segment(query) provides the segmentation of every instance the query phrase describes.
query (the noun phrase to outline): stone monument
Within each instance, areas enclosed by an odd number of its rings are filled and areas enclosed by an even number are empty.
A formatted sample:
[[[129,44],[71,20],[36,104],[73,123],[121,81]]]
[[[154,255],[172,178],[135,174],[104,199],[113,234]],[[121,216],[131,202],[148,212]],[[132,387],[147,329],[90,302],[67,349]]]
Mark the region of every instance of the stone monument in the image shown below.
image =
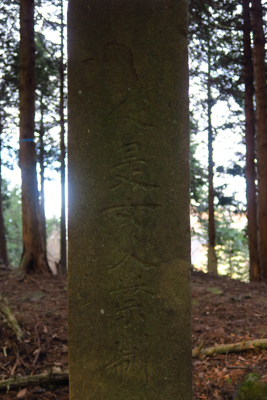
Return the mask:
[[[192,400],[191,365],[189,182],[188,83],[187,50],[187,33],[188,13],[186,0],[70,0],[68,13],[69,147],[69,358],[71,400]]]

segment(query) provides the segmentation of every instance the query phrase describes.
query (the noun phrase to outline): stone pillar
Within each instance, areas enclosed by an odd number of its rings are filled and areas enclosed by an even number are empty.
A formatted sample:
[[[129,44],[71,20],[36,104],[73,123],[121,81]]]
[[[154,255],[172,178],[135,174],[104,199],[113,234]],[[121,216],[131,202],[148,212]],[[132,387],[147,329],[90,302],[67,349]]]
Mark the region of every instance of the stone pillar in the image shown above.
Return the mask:
[[[69,359],[71,400],[192,400],[191,367],[189,183],[188,82],[187,51],[187,0],[70,0],[68,16],[69,112]]]

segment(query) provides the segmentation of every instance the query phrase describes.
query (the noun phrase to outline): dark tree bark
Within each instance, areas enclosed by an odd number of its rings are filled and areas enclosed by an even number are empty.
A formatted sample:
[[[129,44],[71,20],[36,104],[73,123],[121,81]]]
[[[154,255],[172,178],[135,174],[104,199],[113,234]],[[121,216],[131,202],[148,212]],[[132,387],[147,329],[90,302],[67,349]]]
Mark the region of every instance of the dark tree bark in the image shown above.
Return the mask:
[[[209,207],[209,217],[208,232],[209,236],[208,259],[208,272],[213,272],[211,273],[217,274],[217,259],[215,251],[216,234],[215,227],[214,204],[214,190],[213,179],[214,175],[213,170],[213,148],[212,144],[213,140],[212,128],[211,115],[213,103],[211,92],[211,83],[210,66],[211,62],[210,57],[210,43],[208,43],[208,78],[207,82],[208,94],[208,173],[209,195],[208,199]]]
[[[0,261],[6,266],[10,265],[9,264],[8,256],[6,239],[3,213],[2,198],[2,159],[1,155],[2,147],[2,131],[3,129],[2,116],[0,111]]]
[[[42,273],[50,270],[45,255],[42,237],[40,218],[40,212],[37,183],[36,160],[36,150],[34,140],[34,124],[35,102],[35,57],[34,34],[34,0],[21,0],[20,5],[20,33],[21,37],[20,46],[20,88],[19,92],[20,98],[20,148],[19,159],[22,176],[22,213],[23,235],[23,252],[18,272],[19,276],[31,272],[37,272]]]
[[[63,14],[63,0],[61,0],[61,46],[60,69],[60,122],[61,130],[60,137],[61,159],[61,235],[60,248],[61,258],[59,266],[59,273],[66,274],[67,272],[67,261],[66,254],[67,256],[66,243],[66,218],[65,195],[65,143],[64,110],[64,62],[63,58],[64,54],[63,39],[64,39],[63,32],[64,27]]]
[[[40,146],[40,153],[39,157],[40,171],[40,181],[41,185],[40,192],[40,214],[41,224],[42,234],[44,246],[45,256],[47,256],[47,246],[46,227],[45,206],[45,202],[44,181],[44,108],[43,99],[41,95],[40,106],[41,117],[40,124],[40,130],[39,134]]]
[[[260,282],[260,272],[258,251],[257,228],[257,210],[256,187],[255,182],[256,178],[255,159],[255,120],[253,100],[254,91],[253,72],[253,64],[251,42],[250,36],[251,32],[250,0],[243,0],[243,6],[244,34],[243,38],[244,52],[244,68],[245,90],[245,113],[246,153],[246,180],[247,208],[248,230],[248,238],[250,261],[250,282]]]
[[[252,0],[252,27],[254,43],[253,58],[256,101],[256,127],[257,149],[257,162],[258,184],[258,217],[259,239],[259,258],[260,262],[261,276],[264,282],[267,282],[267,123],[266,119],[267,115],[266,108],[266,74],[264,40],[262,13],[262,7],[261,0]]]

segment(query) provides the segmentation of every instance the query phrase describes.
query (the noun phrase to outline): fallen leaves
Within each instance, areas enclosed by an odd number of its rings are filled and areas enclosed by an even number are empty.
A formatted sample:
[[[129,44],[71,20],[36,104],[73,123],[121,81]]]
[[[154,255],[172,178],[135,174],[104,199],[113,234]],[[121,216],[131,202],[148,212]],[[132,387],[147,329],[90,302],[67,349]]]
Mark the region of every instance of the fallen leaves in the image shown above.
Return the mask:
[[[24,335],[23,340],[18,344],[10,329],[2,330],[0,340],[2,344],[0,351],[0,381],[28,376],[32,377],[36,375],[51,371],[52,367],[61,368],[63,372],[68,368],[67,357],[67,294],[64,288],[66,285],[66,278],[61,277],[45,276],[37,280],[28,279],[27,281],[19,282],[15,281],[11,275],[7,274],[3,277],[0,277],[0,290],[5,296],[9,298],[11,310],[16,316],[22,328]],[[9,392],[0,391],[0,400],[26,399],[51,400],[69,400],[67,384],[63,386],[56,386],[52,389],[38,386],[25,388],[21,386],[16,389],[11,388]]]
[[[223,293],[224,292],[220,289],[216,287],[211,287],[207,288],[207,291],[213,294],[218,295],[222,295]]]
[[[198,307],[192,307],[192,318],[193,324],[192,335],[194,348],[218,347],[224,344],[243,343],[257,338],[261,339],[267,336],[267,324],[263,324],[263,318],[267,313],[266,286],[260,285],[251,285],[229,279],[225,277],[215,277],[198,273],[192,276],[193,286],[193,298],[199,303]],[[256,349],[240,353],[214,354],[199,360],[193,359],[193,374],[194,400],[203,399],[203,400],[232,399],[232,395],[238,385],[249,372],[258,372],[267,383],[267,349]],[[214,294],[212,288],[217,289]]]
[[[17,398],[20,398],[21,399],[25,397],[27,392],[27,388],[23,388],[25,389],[20,390],[18,394],[17,393]]]

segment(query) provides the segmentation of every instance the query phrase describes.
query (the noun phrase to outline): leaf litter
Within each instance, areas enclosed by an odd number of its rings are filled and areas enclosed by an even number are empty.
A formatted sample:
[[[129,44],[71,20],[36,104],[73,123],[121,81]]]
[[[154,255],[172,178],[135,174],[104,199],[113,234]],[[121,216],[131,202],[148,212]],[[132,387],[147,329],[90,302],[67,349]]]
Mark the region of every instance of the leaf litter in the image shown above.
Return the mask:
[[[192,297],[198,300],[199,306],[192,306],[192,335],[193,349],[200,346],[204,348],[213,347],[224,344],[229,344],[256,339],[267,338],[267,317],[266,284],[245,283],[222,276],[216,276],[198,271],[192,271]],[[236,353],[222,354],[215,354],[211,357],[193,360],[193,379],[194,399],[213,400],[217,399],[228,400],[234,400],[237,387],[249,373],[258,373],[263,382],[267,382],[267,349],[256,349]]]
[[[12,379],[21,376],[34,375],[54,371],[58,369],[64,370],[68,369],[67,314],[67,294],[66,290],[67,282],[66,277],[49,275],[29,275],[23,282],[17,282],[9,271],[0,270],[0,293],[8,298],[11,310],[15,315],[25,335],[20,344],[12,332],[5,324],[0,324],[0,380]],[[0,400],[18,399],[35,400],[69,400],[68,386],[61,384],[39,386],[29,386],[28,388],[12,389],[0,392]]]
[[[22,282],[17,282],[9,271],[0,271],[0,292],[8,298],[10,306],[21,326],[24,333],[24,338],[22,342],[18,343],[12,331],[2,324],[0,328],[0,380],[8,379],[20,376],[40,374],[57,369],[64,370],[68,369],[67,316],[67,278],[49,275],[42,276],[30,275]],[[267,315],[266,284],[250,284],[230,279],[226,277],[218,277],[197,271],[192,271],[192,345],[194,349],[202,344],[203,348],[263,338],[267,337]],[[232,400],[237,387],[249,373],[258,373],[263,382],[267,382],[267,349],[258,349],[226,354],[218,354],[200,359],[193,359],[193,378],[194,400]],[[20,398],[31,400],[69,400],[68,386],[61,384],[53,384],[16,389],[0,392],[0,400],[14,400]]]

